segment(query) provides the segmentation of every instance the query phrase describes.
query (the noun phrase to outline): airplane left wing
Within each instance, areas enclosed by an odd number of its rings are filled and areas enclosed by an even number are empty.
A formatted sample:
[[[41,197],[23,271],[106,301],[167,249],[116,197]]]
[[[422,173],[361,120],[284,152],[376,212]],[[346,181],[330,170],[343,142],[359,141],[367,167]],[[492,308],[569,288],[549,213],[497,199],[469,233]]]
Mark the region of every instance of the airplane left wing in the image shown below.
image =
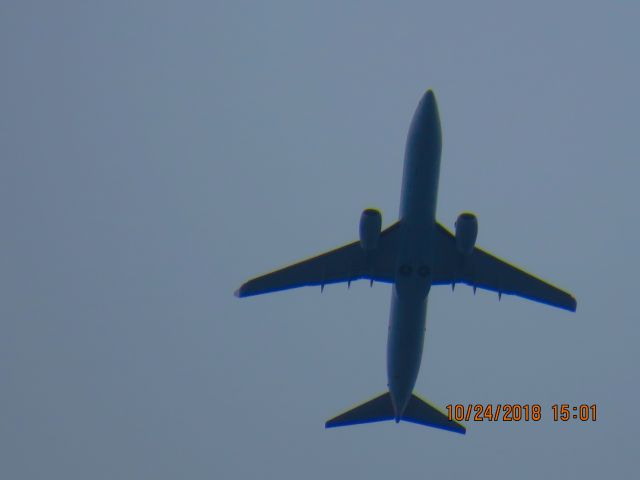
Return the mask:
[[[576,299],[569,293],[477,247],[468,255],[463,255],[457,251],[454,235],[438,223],[436,227],[436,245],[433,284],[447,284],[464,283],[474,287],[490,290],[503,294],[510,294],[571,311],[575,311],[577,304]]]
[[[397,235],[399,223],[397,222],[381,232],[377,248],[370,253],[366,253],[361,246],[360,242],[356,241],[320,255],[255,278],[246,282],[235,292],[235,296],[244,297],[306,286],[323,286],[330,283],[347,282],[363,278],[369,278],[376,281],[391,283],[395,281],[395,259],[397,248]]]

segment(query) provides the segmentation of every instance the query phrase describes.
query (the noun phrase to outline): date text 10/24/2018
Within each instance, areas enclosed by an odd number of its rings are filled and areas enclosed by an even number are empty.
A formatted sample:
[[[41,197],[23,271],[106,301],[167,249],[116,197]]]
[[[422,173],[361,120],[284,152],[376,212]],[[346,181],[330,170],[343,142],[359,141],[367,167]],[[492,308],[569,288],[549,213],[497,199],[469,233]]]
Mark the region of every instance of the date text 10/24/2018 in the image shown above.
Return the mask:
[[[448,419],[458,421],[503,421],[507,422],[530,421],[536,422],[542,420],[542,408],[540,404],[515,404],[450,404],[446,405]],[[572,420],[585,422],[597,420],[597,404],[552,404],[551,409],[552,417],[554,421],[566,422]]]

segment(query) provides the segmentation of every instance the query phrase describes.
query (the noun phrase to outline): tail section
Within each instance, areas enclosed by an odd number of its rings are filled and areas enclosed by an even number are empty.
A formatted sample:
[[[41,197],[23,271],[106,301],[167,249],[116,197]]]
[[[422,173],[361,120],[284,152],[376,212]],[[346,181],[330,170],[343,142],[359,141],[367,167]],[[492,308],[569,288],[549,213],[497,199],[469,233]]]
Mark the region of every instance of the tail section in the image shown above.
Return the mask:
[[[389,391],[372,399],[346,412],[341,414],[326,422],[325,428],[329,428],[390,420],[395,418],[393,407]]]
[[[461,424],[455,421],[449,419],[447,415],[439,410],[413,393],[402,417],[403,420],[423,425],[451,431],[462,434],[466,434],[466,428]]]
[[[325,427],[330,428],[390,420],[395,419],[395,414],[389,391],[372,399],[326,422]],[[417,396],[413,393],[400,420],[407,421],[423,425],[465,434],[466,429],[463,425],[448,419],[447,415]]]

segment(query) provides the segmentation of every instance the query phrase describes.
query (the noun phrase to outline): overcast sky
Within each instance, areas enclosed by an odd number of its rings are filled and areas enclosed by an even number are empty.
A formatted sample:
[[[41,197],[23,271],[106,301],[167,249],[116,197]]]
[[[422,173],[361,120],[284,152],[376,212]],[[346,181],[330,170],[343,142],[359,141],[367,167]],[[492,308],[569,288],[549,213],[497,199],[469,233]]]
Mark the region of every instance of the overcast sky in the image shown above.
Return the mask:
[[[640,9],[634,2],[426,2],[4,1],[0,5],[0,404],[0,477],[9,479],[342,478],[581,478],[622,477],[637,470],[638,347],[640,332],[637,310],[640,71],[638,60]],[[479,216],[479,245],[574,293],[579,303],[575,314],[516,298],[460,288],[435,287],[430,294],[425,352],[415,391],[441,407],[450,403],[540,403],[544,420],[538,423],[467,423],[467,436],[405,423],[376,424],[325,431],[325,420],[385,390],[390,286],[360,283],[291,291],[240,300],[232,292],[250,277],[355,239],[362,208],[381,208],[386,226],[397,219],[405,140],[412,113],[425,89],[433,87],[439,103],[444,141],[437,217],[450,228],[459,212],[470,209]],[[551,420],[551,404],[598,404],[598,421],[558,423]]]

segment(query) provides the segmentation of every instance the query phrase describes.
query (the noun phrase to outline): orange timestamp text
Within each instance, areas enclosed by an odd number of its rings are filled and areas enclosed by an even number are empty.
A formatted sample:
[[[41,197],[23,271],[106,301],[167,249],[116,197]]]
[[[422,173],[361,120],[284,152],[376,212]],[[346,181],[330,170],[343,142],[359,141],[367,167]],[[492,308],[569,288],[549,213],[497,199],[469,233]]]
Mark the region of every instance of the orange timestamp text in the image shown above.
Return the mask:
[[[517,403],[511,404],[490,404],[450,404],[446,405],[448,419],[456,421],[488,421],[493,422],[497,421],[510,422],[530,421],[535,422],[541,421],[543,417],[543,407],[539,404],[521,404]],[[552,417],[555,422],[560,421],[565,422],[570,420],[589,421],[597,421],[597,409],[596,404],[582,404],[578,405],[564,404],[554,404],[551,408]]]

